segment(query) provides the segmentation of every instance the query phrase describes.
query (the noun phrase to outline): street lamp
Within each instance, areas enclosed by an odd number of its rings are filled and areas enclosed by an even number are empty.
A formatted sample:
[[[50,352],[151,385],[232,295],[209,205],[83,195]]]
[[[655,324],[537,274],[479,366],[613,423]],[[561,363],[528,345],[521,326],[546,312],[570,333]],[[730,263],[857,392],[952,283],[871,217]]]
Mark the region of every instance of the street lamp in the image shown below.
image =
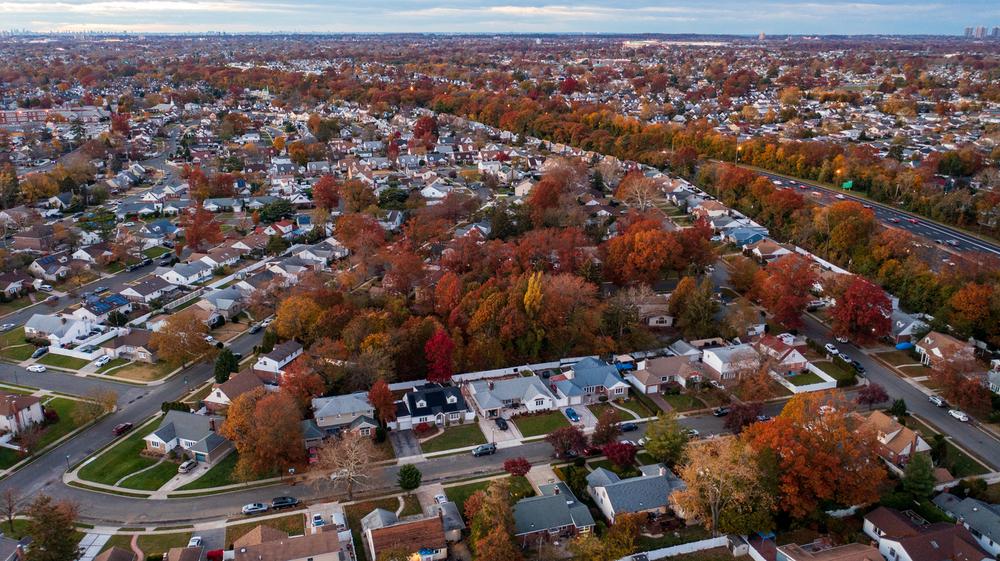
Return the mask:
[[[738,164],[738,162],[741,149],[742,151],[742,146],[738,145],[736,149],[736,152],[735,163]]]
[[[67,467],[67,471],[69,471],[70,467],[70,455],[66,453],[65,458]]]

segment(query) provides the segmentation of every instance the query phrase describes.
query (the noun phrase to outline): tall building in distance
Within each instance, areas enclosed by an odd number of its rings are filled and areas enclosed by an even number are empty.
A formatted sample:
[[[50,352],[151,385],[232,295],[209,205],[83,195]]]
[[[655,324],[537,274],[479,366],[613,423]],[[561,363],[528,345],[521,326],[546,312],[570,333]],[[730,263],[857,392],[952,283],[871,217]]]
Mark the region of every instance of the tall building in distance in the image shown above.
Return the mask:
[[[991,33],[991,37],[995,39],[1000,39],[1000,26],[994,26]]]
[[[964,28],[964,34],[965,38],[972,39],[1000,38],[1000,26],[995,26],[991,29],[987,26],[980,25],[978,26],[968,26]]]
[[[988,29],[984,26],[977,26],[974,34],[976,39],[982,39],[986,37],[986,29]]]

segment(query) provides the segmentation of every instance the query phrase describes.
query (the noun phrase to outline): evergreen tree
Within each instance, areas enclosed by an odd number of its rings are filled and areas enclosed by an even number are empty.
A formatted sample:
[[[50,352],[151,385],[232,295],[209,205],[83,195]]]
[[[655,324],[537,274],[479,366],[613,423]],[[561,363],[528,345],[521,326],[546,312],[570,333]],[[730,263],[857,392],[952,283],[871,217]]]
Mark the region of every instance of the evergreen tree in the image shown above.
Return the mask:
[[[933,471],[933,466],[930,458],[925,454],[916,454],[910,458],[906,466],[902,480],[902,486],[903,490],[913,496],[914,499],[920,499],[928,497],[933,491],[936,483]]]
[[[220,353],[215,363],[214,370],[214,376],[217,383],[224,383],[230,378],[230,374],[238,371],[239,366],[236,357],[229,348],[225,348]]]

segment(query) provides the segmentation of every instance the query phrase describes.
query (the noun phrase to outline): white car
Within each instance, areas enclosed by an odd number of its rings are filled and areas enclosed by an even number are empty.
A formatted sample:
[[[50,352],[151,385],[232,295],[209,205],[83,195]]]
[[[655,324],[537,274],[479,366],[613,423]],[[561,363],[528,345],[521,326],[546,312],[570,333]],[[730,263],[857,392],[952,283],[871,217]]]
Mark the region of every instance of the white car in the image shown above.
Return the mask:
[[[692,428],[688,428],[685,432],[689,438],[696,438],[700,436],[700,432],[696,429]]]
[[[961,422],[969,422],[970,418],[968,415],[961,411],[956,409],[952,409],[948,411],[950,415]]]
[[[268,318],[261,322],[261,326],[265,328],[269,326],[272,322],[272,318]]]
[[[632,441],[633,440],[623,439],[625,440],[621,440],[620,443],[630,445],[634,447],[638,447],[637,446],[636,442]]]
[[[443,504],[449,501],[445,494],[438,494],[433,497],[435,498],[434,499],[436,504]]]
[[[45,372],[47,370],[46,366],[39,364],[34,364],[27,367],[26,370],[30,372],[37,373]]]
[[[204,341],[210,344],[211,344],[215,345],[216,341],[214,337],[210,335],[206,335],[204,338]]]
[[[644,447],[647,443],[649,441],[649,437],[643,436],[637,441],[639,446]]]
[[[95,366],[100,367],[101,367],[107,364],[111,361],[111,357],[107,355],[105,355],[100,357],[94,361]]]
[[[846,337],[837,337],[835,338],[837,342],[843,344],[847,344],[849,341],[850,340]]]
[[[927,398],[931,403],[938,407],[944,407],[947,405],[944,399],[936,395],[932,395]]]
[[[837,347],[832,344],[828,343],[824,347],[827,353],[834,356],[839,356],[840,352],[837,348]]]
[[[39,288],[39,290],[47,292],[49,292],[53,291],[53,287],[50,285],[46,284],[42,284]]]
[[[187,547],[201,547],[203,543],[202,537],[198,536],[192,536],[189,541]]]
[[[709,382],[711,386],[715,388],[720,390],[724,390],[726,388],[725,387],[722,383],[714,379]]]

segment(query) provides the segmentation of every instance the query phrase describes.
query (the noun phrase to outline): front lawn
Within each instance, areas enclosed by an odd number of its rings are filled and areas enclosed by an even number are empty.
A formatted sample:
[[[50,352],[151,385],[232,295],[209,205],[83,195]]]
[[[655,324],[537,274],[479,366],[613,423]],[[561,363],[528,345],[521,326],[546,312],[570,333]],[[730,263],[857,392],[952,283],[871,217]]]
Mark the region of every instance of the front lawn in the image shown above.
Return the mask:
[[[608,411],[613,411],[615,414],[617,422],[634,420],[633,416],[626,412],[616,408],[606,403],[600,403],[598,404],[586,406],[596,418],[599,419]]]
[[[57,412],[59,420],[55,424],[47,426],[38,444],[39,449],[46,446],[78,428],[79,426],[72,416],[72,411],[77,401],[61,397],[57,397],[50,400],[44,404],[46,408]]]
[[[400,517],[404,517],[414,515],[422,514],[422,508],[416,496],[412,495],[406,495],[404,498],[404,507],[400,514]]]
[[[229,454],[213,466],[205,473],[200,477],[191,482],[180,487],[178,490],[193,490],[217,487],[239,483],[233,476],[233,471],[238,460],[238,454],[234,451]]]
[[[160,423],[155,423],[147,426],[142,430],[135,429],[132,434],[98,456],[80,469],[79,474],[81,479],[98,483],[112,485],[122,478],[141,469],[151,466],[156,463],[156,459],[139,455],[145,447],[144,436],[157,428]]]
[[[41,357],[37,362],[49,366],[71,370],[78,370],[87,365],[89,361],[82,359],[63,355],[59,355],[49,352]]]
[[[423,453],[437,452],[487,443],[487,441],[476,421],[462,425],[457,425],[446,428],[444,432],[420,444]]]
[[[300,536],[305,534],[305,514],[301,512],[280,517],[257,521],[251,521],[235,525],[226,526],[225,546],[227,547],[237,539],[245,535],[259,525],[264,525],[285,532],[291,536]],[[394,513],[396,507],[391,509]]]
[[[25,342],[24,327],[21,326],[17,328],[0,335],[0,357],[16,362],[26,361],[37,348],[32,344]]]
[[[689,394],[673,394],[671,395],[665,394],[661,397],[671,406],[674,411],[681,412],[705,408],[705,404],[703,403],[697,398]]]
[[[110,370],[128,364],[129,361],[123,358],[115,358],[97,370],[98,373],[105,373]]]
[[[445,487],[445,493],[449,500],[455,502],[460,512],[464,512],[464,504],[467,499],[477,491],[481,490],[485,491],[493,480],[486,480],[468,484]],[[509,478],[512,503],[523,498],[534,496],[535,492],[527,478],[523,477],[512,477]]]
[[[933,369],[922,365],[915,365],[913,366],[907,366],[897,367],[899,371],[908,377],[930,377],[934,371]]]
[[[833,361],[820,361],[814,363],[816,367],[839,382],[855,380],[856,374],[852,368],[835,360]]]
[[[170,252],[171,250],[167,248],[160,246],[156,246],[147,249],[142,252],[148,258],[154,259],[159,257]]]
[[[514,418],[514,422],[524,437],[528,437],[548,434],[557,429],[570,425],[569,421],[562,411],[557,410],[540,414],[532,415],[522,415]]]
[[[162,379],[172,372],[176,367],[165,362],[161,361],[155,364],[150,364],[143,362],[133,362],[112,371],[105,372],[106,374],[130,380],[147,382]]]
[[[804,372],[791,376],[785,378],[794,385],[799,386],[803,386],[825,382],[824,380],[814,373],[810,371],[802,371]]]
[[[919,364],[920,362],[919,358],[915,358],[907,351],[899,350],[876,353],[877,357],[894,366],[913,364]]]
[[[120,485],[125,488],[138,490],[155,491],[161,487],[177,474],[178,464],[168,460],[164,460],[153,468],[131,476],[124,480]]]
[[[140,535],[137,540],[137,545],[147,556],[165,553],[170,549],[176,547],[185,547],[192,536],[192,532],[180,532],[180,533]]]

